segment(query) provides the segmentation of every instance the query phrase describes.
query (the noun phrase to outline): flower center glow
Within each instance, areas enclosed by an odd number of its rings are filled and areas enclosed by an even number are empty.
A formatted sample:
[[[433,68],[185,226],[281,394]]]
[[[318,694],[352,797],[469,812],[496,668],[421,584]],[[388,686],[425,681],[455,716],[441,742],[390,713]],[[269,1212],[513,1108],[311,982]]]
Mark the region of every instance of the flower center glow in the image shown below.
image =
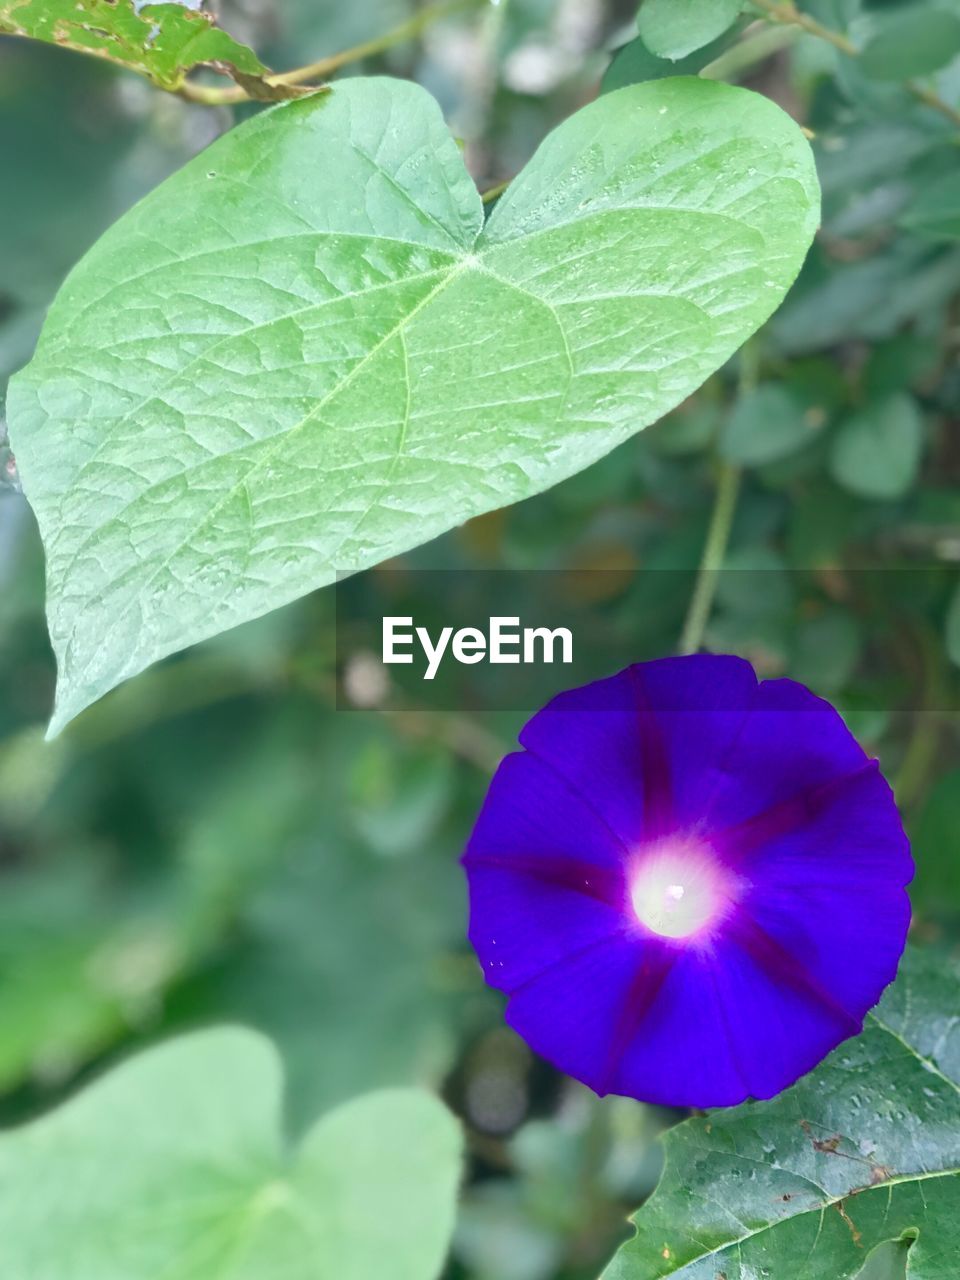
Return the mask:
[[[630,884],[631,903],[638,921],[654,933],[667,938],[686,938],[701,932],[725,914],[735,895],[735,878],[702,843],[681,838],[664,842],[646,850],[638,857]]]

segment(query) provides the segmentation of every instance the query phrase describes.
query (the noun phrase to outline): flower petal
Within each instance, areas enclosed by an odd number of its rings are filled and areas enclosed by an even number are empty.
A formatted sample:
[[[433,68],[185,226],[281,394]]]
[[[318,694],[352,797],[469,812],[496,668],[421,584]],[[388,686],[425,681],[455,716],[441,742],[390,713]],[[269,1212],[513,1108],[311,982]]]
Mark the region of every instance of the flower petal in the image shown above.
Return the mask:
[[[763,681],[757,688],[748,714],[743,717],[741,728],[723,755],[718,758],[702,793],[702,821],[712,829],[731,827],[861,769],[867,762],[866,754],[850,733],[837,711],[828,703],[791,679]]]
[[[751,955],[731,940],[721,939],[709,950],[688,949],[678,960],[648,1018],[622,1058],[613,1090],[656,1103],[702,1107],[738,1104],[749,1097],[766,1098],[791,1085],[852,1030],[844,1018],[792,986],[784,986],[757,964]]]
[[[753,851],[746,865],[752,886],[742,908],[772,939],[858,1022],[876,1004],[885,987],[893,980],[904,948],[910,917],[910,904],[905,888],[913,876],[913,861],[890,788],[875,766],[858,772],[833,791],[831,801],[809,821],[774,836]]]
[[[490,985],[511,992],[565,956],[623,929],[626,891],[622,845],[604,821],[574,789],[548,765],[532,755],[516,753],[500,764],[463,859],[470,891],[470,938]]]
[[[685,658],[671,658],[635,665],[612,677],[560,694],[528,722],[520,734],[521,745],[553,766],[588,796],[628,846],[652,837],[659,829],[692,823],[702,812],[704,778],[730,749],[754,700],[758,682],[749,664],[736,657],[699,655]]]
[[[622,1092],[617,1083],[624,1047],[635,1041],[651,1010],[660,1000],[675,954],[661,943],[635,933],[616,936],[574,954],[519,989],[509,1000],[506,1019],[536,1052],[601,1095],[613,1091]]]

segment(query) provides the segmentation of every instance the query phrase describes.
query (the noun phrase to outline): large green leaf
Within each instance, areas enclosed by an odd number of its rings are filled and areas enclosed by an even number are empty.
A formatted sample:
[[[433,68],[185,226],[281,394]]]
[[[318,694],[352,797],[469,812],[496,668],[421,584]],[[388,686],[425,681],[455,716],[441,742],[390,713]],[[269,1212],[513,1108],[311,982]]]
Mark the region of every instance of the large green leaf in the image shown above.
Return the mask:
[[[671,1276],[684,1280],[774,1280],[796,1276],[808,1280],[848,1280],[859,1275],[872,1252],[887,1242],[902,1242],[908,1280],[952,1280],[960,1247],[960,1017],[960,971],[941,956],[908,952],[900,976],[858,1038],[841,1046],[816,1070],[774,1101],[742,1106],[685,1122],[666,1137],[667,1165],[656,1193],[635,1217],[636,1237],[625,1243],[604,1274],[607,1280],[649,1280]],[[872,1255],[868,1275],[898,1274],[879,1269],[884,1253]]]
[[[384,80],[348,81],[327,97],[286,105],[237,128],[154,192],[104,236],[70,276],[51,310],[34,360],[11,384],[7,414],[23,482],[39,521],[48,560],[48,617],[61,675],[53,731],[97,697],[160,657],[422,542],[468,517],[529,496],[586,466],[684,399],[768,317],[796,275],[818,220],[818,193],[809,147],[792,121],[767,99],[723,85],[684,78],[627,88],[590,105],[553,132],[483,226],[482,204],[434,101],[414,85]]]
[[[211,14],[178,2],[140,5],[136,0],[0,0],[0,33],[24,36],[106,59],[144,75],[161,88],[177,91],[183,84],[188,72],[203,65],[225,72],[244,86],[252,97],[268,100],[298,96],[309,90],[272,85],[267,81],[268,70],[252,51],[215,26]]]
[[[131,1060],[49,1116],[0,1136],[0,1228],[3,1238],[2,1276],[55,1280],[221,1280],[367,1280],[376,1274],[395,1280],[434,1280],[441,1268],[453,1224],[461,1145],[456,1122],[434,1098],[415,1090],[384,1091],[357,1098],[322,1117],[294,1151],[286,1151],[282,1136],[280,1068],[270,1042],[251,1032],[224,1028],[173,1041]]]

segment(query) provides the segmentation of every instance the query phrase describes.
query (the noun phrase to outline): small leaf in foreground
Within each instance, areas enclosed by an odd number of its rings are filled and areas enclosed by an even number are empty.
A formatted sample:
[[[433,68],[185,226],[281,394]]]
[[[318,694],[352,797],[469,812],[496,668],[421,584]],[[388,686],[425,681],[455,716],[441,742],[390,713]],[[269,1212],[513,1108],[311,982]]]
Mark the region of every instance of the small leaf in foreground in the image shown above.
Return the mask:
[[[285,1280],[367,1280],[376,1274],[395,1280],[436,1280],[452,1231],[462,1145],[456,1122],[438,1101],[416,1090],[385,1091],[362,1096],[327,1113],[291,1152],[284,1150],[280,1067],[271,1043],[250,1031],[223,1028],[178,1039],[135,1057],[50,1114],[22,1128],[0,1134],[0,1218],[4,1276],[67,1280],[86,1275],[106,1280],[260,1280],[283,1276]]]
[[[665,80],[604,95],[551,134],[484,224],[481,200],[434,100],[411,83],[361,79],[261,115],[227,134],[123,217],[80,262],[52,305],[34,361],[11,381],[7,416],[25,490],[39,520],[48,565],[48,620],[60,670],[54,732],[96,698],[159,658],[421,543],[473,516],[530,496],[585,468],[686,398],[770,315],[796,276],[818,220],[818,191],[810,148],[795,124],[769,100],[743,90],[695,79]]]
[[[634,1217],[636,1235],[623,1245],[604,1273],[604,1280],[717,1280],[749,1280],[801,1276],[806,1280],[854,1280],[879,1244],[909,1243],[908,1274],[913,1280],[952,1280],[960,1243],[960,980],[957,965],[937,955],[908,951],[900,975],[858,1038],[840,1047],[821,1066],[776,1100],[752,1104],[686,1121],[666,1135],[666,1166],[656,1192]],[[888,1250],[873,1263],[891,1262]]]
[[[735,22],[744,6],[744,0],[643,0],[637,17],[640,35],[652,53],[660,57],[676,60],[688,55],[719,37]]]
[[[159,88],[174,91],[182,87],[188,72],[199,67],[211,67],[233,77],[255,98],[270,101],[302,95],[309,89],[269,85],[269,71],[251,50],[214,25],[212,14],[178,3],[137,4],[135,0],[0,0],[0,33],[27,37],[107,59],[150,78]]]

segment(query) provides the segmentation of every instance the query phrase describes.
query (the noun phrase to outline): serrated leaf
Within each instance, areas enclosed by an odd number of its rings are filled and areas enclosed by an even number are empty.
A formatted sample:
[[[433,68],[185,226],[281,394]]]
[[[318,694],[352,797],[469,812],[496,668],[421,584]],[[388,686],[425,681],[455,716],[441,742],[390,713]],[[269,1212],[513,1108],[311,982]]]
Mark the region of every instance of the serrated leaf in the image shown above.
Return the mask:
[[[417,1090],[383,1091],[358,1098],[325,1115],[291,1152],[282,1139],[281,1073],[272,1045],[260,1035],[237,1029],[218,1029],[175,1040],[130,1060],[51,1114],[20,1129],[0,1133],[0,1213],[4,1275],[64,1280],[95,1276],[99,1280],[280,1280],[366,1280],[377,1274],[395,1280],[434,1280],[440,1271],[453,1224],[461,1145],[457,1124],[441,1104]]]
[[[212,67],[232,76],[254,97],[269,101],[298,96],[310,91],[301,87],[271,85],[266,81],[269,71],[252,51],[215,26],[212,14],[180,3],[139,4],[134,0],[0,0],[0,33],[26,37],[104,58],[148,77],[160,88],[175,91],[183,85],[188,72],[199,67]]]
[[[744,0],[643,0],[638,14],[638,25],[641,36],[650,51],[656,56],[673,60],[683,58],[721,36],[736,20],[744,6]]]
[[[909,490],[917,475],[923,446],[923,424],[915,399],[904,393],[894,393],[884,398],[874,401],[842,423],[834,440],[830,458],[830,468],[834,479],[849,491],[868,498],[891,500],[900,497]]]
[[[51,310],[34,361],[12,381],[7,410],[23,482],[39,521],[48,561],[48,619],[61,674],[52,732],[120,681],[167,654],[432,538],[471,516],[525,498],[575,473],[683,400],[768,317],[797,273],[817,222],[818,196],[811,154],[797,127],[771,102],[742,90],[692,79],[633,86],[591,104],[553,132],[483,226],[481,201],[433,100],[417,86],[387,80],[347,81],[330,94],[266,113],[228,134],[117,223],[72,273]]]
[[[960,979],[957,966],[936,955],[908,951],[900,975],[859,1037],[838,1048],[820,1067],[774,1101],[739,1106],[685,1122],[666,1136],[666,1166],[657,1191],[635,1216],[636,1235],[622,1247],[604,1273],[604,1280],[718,1280],[753,1280],[802,1275],[803,1280],[853,1280],[880,1244],[901,1242],[909,1246],[906,1273],[910,1280],[951,1280],[960,1241]],[[890,1263],[888,1250],[870,1265]]]

